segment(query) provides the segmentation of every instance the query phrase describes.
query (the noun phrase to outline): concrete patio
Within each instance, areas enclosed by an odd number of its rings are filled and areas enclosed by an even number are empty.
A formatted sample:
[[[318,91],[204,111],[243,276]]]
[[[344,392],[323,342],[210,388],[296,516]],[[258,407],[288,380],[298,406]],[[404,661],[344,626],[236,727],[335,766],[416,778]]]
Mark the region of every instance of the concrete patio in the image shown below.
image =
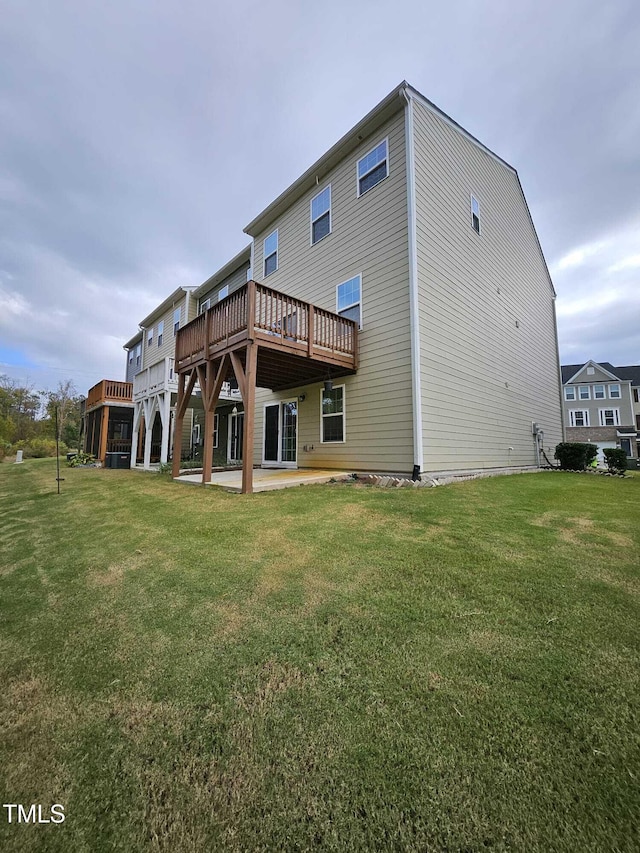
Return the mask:
[[[280,489],[307,484],[327,483],[331,480],[341,480],[350,476],[350,472],[324,469],[276,469],[256,468],[253,472],[253,491],[257,492]],[[210,485],[219,486],[228,491],[240,493],[241,489],[242,477],[242,469],[233,470],[217,471],[212,472]],[[202,472],[198,473],[182,473],[174,480],[197,485],[202,484]]]

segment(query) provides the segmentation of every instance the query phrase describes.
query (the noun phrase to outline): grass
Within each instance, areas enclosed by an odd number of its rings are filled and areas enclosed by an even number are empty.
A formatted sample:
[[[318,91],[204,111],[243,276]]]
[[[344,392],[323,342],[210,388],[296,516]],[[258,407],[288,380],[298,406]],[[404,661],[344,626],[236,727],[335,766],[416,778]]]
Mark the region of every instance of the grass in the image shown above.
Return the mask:
[[[50,459],[0,466],[0,759],[3,803],[64,804],[66,820],[61,826],[9,825],[0,812],[0,850],[30,851],[636,851],[640,807],[639,632],[640,476],[619,479],[555,473],[494,478],[427,490],[382,490],[345,485],[309,486],[245,497],[172,483],[167,477],[136,472],[63,468],[62,495],[55,494],[55,467]]]

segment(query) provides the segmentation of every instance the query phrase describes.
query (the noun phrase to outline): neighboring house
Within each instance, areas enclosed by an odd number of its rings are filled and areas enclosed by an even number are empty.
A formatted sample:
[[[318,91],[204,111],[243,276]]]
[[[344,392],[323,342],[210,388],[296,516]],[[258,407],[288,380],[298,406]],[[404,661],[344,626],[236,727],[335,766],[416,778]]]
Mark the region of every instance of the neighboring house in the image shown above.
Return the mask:
[[[564,416],[567,441],[592,442],[598,446],[598,460],[604,461],[603,450],[607,448],[621,448],[632,458],[638,458],[638,433],[640,429],[640,366],[615,367],[607,362],[598,363],[591,360],[583,364],[563,365],[562,370]]]
[[[89,390],[83,407],[82,440],[82,447],[84,451],[93,455],[103,464],[107,464],[108,454],[125,455],[131,454],[133,416],[134,406],[132,400],[132,382],[105,379],[100,381]]]
[[[204,311],[176,334],[175,369],[179,376],[175,428],[181,431],[189,398],[198,385],[203,393],[203,481],[208,482],[213,461],[217,409],[223,384],[235,377],[244,403],[242,431],[243,491],[252,491],[252,464],[411,473],[535,466],[541,447],[549,454],[562,438],[561,388],[555,316],[555,294],[516,170],[492,152],[404,81],[244,229],[251,238],[251,281],[241,283],[241,270],[221,302],[212,280],[198,289]],[[180,454],[173,453],[174,475],[180,470]]]

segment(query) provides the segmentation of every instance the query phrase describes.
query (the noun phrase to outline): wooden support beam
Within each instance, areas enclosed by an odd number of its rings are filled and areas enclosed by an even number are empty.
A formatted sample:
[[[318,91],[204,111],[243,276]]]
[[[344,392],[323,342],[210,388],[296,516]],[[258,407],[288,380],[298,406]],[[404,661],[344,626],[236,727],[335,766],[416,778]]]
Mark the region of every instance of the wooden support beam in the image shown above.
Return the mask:
[[[106,461],[106,455],[108,431],[109,411],[109,407],[104,404],[101,419],[100,442],[98,458],[104,465]]]
[[[215,410],[226,374],[226,354],[220,360],[214,375],[214,361],[207,362],[206,371],[206,388],[202,387],[205,412],[203,459],[203,471],[202,480],[203,484],[211,481],[213,454],[213,440],[215,416]]]
[[[239,388],[242,399],[244,400],[246,392],[245,383],[245,374],[238,353],[235,351],[231,351],[229,355],[233,369]]]
[[[193,371],[189,379],[189,394],[185,394],[186,377],[186,373],[180,373],[178,380],[178,389],[175,420],[172,465],[172,478],[179,477],[181,458],[182,431],[183,427],[184,413],[187,407],[185,400],[188,402],[192,388],[195,383],[195,371]]]
[[[253,492],[253,467],[255,412],[255,400],[257,365],[258,347],[256,343],[251,342],[247,345],[246,356],[246,364],[244,376],[244,391],[242,395],[244,411],[243,456],[242,483],[242,494],[249,494]]]

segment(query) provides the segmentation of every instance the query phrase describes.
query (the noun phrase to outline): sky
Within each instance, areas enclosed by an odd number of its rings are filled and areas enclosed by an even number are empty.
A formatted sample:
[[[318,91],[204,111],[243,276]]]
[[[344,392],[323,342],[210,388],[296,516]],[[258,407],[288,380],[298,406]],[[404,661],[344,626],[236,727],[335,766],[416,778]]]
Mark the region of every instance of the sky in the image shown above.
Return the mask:
[[[241,229],[404,78],[518,170],[556,290],[561,362],[578,364],[590,358],[619,365],[640,364],[640,4],[635,0],[451,0],[447,2],[328,0],[320,4],[278,0],[209,1],[115,0],[97,5],[83,0],[0,0],[0,373],[40,390],[70,379],[82,393],[102,378],[124,379],[124,344],[137,330],[139,321],[179,285],[199,285],[249,242]]]

